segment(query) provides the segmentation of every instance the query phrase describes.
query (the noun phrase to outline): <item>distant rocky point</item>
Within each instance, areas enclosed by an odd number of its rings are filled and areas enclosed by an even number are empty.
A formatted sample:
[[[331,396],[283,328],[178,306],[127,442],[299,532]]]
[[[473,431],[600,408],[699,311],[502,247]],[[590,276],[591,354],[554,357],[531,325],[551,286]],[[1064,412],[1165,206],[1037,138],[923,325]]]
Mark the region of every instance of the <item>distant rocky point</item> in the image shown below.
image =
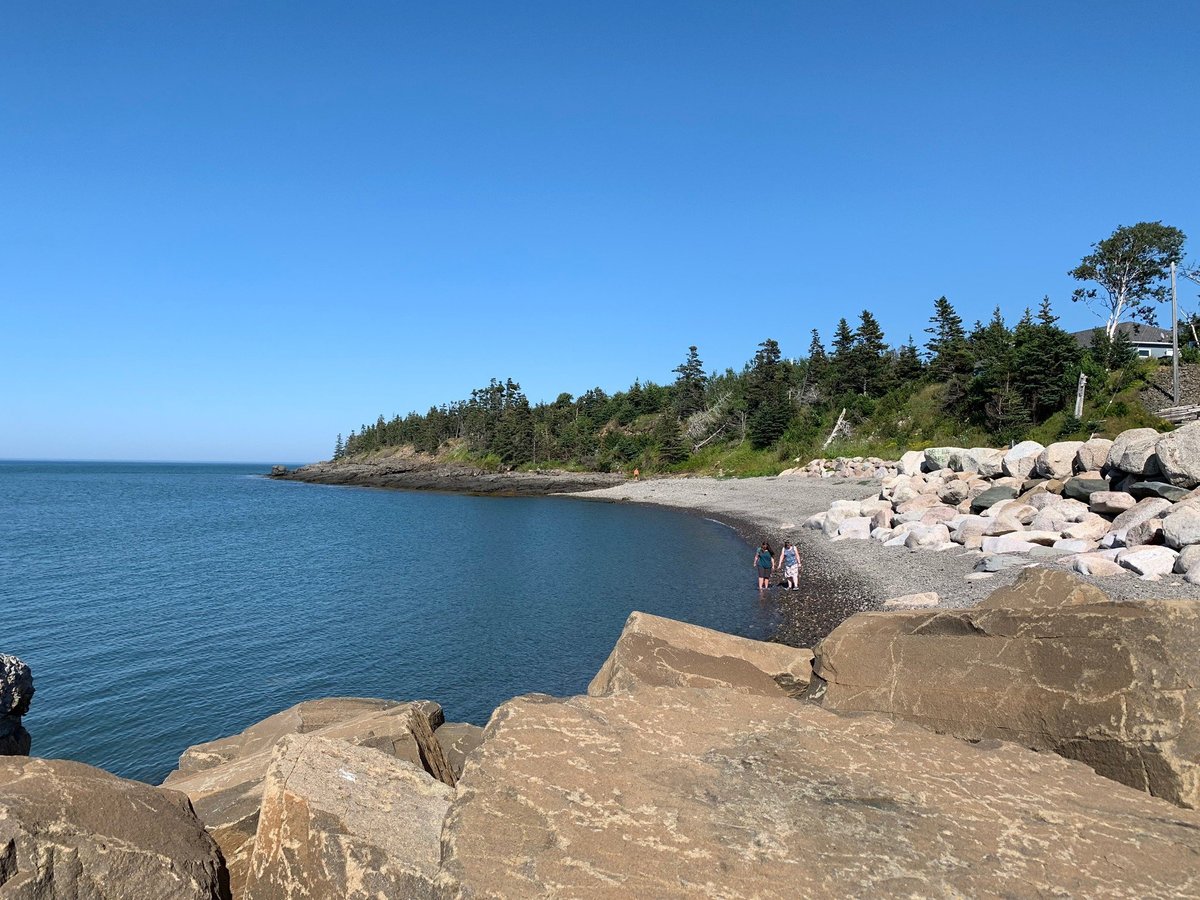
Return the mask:
[[[798,896],[1195,896],[1200,894],[1200,762],[1194,709],[1200,672],[1200,601],[1116,601],[1066,570],[1033,569],[974,609],[863,613],[847,620],[811,651],[740,638],[635,612],[585,695],[567,698],[530,695],[501,704],[485,729],[447,723],[437,703],[337,698],[301,703],[230,736],[190,748],[161,788],[120,779],[82,764],[17,757],[0,760],[0,897],[278,898],[665,897],[790,898]]]
[[[526,496],[580,492],[622,483],[627,479],[624,474],[551,470],[511,472],[492,472],[471,464],[441,460],[421,454],[397,451],[379,456],[320,462],[290,470],[282,466],[272,467],[271,477],[317,484],[348,485],[400,489],[436,490],[481,494]]]

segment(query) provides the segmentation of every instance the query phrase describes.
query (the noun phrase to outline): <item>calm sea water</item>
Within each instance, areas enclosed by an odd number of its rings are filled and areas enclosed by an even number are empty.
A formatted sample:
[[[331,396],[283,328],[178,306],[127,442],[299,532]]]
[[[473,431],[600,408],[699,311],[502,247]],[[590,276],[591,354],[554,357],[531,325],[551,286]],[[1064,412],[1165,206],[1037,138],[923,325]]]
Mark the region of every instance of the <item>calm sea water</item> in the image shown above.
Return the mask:
[[[716,523],[668,510],[548,498],[494,498],[305,485],[259,478],[266,466],[0,462],[0,651],[18,655],[32,667],[37,695],[25,721],[37,756],[72,758],[157,784],[188,745],[230,734],[302,699],[339,695],[438,700],[450,719],[484,724],[495,706],[514,695],[536,691],[559,695],[582,692],[611,648],[629,611],[642,610],[753,637],[766,637],[775,623],[753,588],[748,548],[732,531]]]

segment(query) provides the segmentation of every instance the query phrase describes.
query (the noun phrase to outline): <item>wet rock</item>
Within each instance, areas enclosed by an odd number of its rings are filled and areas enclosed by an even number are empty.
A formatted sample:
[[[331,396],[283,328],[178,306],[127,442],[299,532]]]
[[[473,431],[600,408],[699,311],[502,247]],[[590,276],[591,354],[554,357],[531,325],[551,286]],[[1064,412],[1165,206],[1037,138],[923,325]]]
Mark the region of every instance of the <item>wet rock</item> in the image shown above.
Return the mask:
[[[445,820],[440,888],[446,896],[544,897],[769,898],[864,896],[1009,896],[1121,894],[1142,897],[1195,893],[1199,888],[1200,816],[1099,778],[1081,765],[1009,744],[972,745],[908,724],[874,717],[840,717],[806,702],[719,690],[654,688],[604,697],[518,698],[497,709]]]
[[[769,695],[796,696],[803,694],[810,678],[812,654],[810,650],[737,637],[686,623],[634,611],[628,618],[614,648],[588,687],[588,694],[596,696],[654,686],[722,687],[740,692]]]
[[[261,815],[244,891],[245,900],[291,900],[298,897],[361,900],[387,897],[435,900],[434,884],[440,860],[440,830],[454,791],[413,764],[372,750],[314,735],[288,735],[277,744],[264,783]]]
[[[1200,722],[1189,712],[1200,700],[1196,667],[1200,658],[1200,603],[1193,601],[1110,601],[1102,591],[1063,572],[1035,567],[1024,572],[1013,586],[999,590],[975,609],[929,612],[866,613],[848,619],[815,648],[814,686],[825,682],[821,699],[827,708],[845,712],[877,712],[902,718],[966,739],[999,738],[1083,761],[1104,776],[1192,808],[1200,801]]]
[[[0,896],[17,900],[101,900],[124,898],[143,900],[217,900],[230,897],[221,855],[181,794],[121,778],[81,763],[13,756],[0,758]]]
[[[331,698],[304,702],[251,726],[239,735],[190,748],[181,758],[180,769],[168,775],[163,785],[182,792],[189,797],[199,817],[221,848],[228,865],[232,889],[237,896],[243,886],[259,818],[263,782],[276,744],[289,734],[313,734],[371,748],[422,767],[443,782],[453,786],[455,778],[430,726],[426,708],[419,704],[359,698]]]
[[[29,754],[31,747],[31,737],[22,724],[22,718],[28,711],[35,691],[30,667],[15,656],[0,653],[0,756],[24,756]]]

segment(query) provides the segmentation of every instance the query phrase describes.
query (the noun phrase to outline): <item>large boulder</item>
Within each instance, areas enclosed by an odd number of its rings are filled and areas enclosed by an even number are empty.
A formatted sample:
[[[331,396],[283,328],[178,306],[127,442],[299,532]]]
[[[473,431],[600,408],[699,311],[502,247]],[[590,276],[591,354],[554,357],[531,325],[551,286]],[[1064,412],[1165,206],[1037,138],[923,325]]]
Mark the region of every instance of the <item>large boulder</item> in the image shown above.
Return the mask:
[[[14,756],[0,759],[0,897],[16,900],[217,900],[230,897],[221,854],[182,794],[119,778],[81,763]]]
[[[431,728],[425,704],[354,698],[330,698],[302,703],[249,727],[239,735],[202,745],[184,752],[179,770],[169,774],[163,785],[187,794],[202,822],[220,846],[228,865],[231,885],[236,896],[242,890],[259,818],[262,788],[275,746],[288,734],[313,734],[357,745],[366,746],[424,768],[429,774],[452,786],[456,779]]]
[[[897,468],[900,475],[913,475],[918,474],[922,471],[925,455],[924,451],[918,450],[908,451],[901,455]]]
[[[22,724],[22,718],[28,711],[35,691],[30,667],[15,656],[0,653],[0,756],[15,755],[28,755],[31,748],[31,737]]]
[[[908,720],[966,739],[998,738],[1083,761],[1104,776],[1192,808],[1200,801],[1200,719],[1190,713],[1200,702],[1200,603],[1193,601],[1113,602],[1101,591],[1067,573],[1035,567],[973,609],[932,612],[863,613],[846,620],[815,648],[814,678],[809,692],[828,708],[842,712],[876,712]]]
[[[1121,551],[1117,557],[1117,562],[1124,567],[1129,569],[1138,574],[1147,577],[1159,577],[1169,574],[1173,571],[1178,554],[1168,547],[1160,546],[1138,546]]]
[[[1089,503],[1091,511],[1101,515],[1116,516],[1133,508],[1138,501],[1132,495],[1123,492],[1103,491],[1098,491],[1090,494]]]
[[[925,460],[925,470],[930,471],[937,471],[949,468],[952,457],[962,453],[962,448],[952,447],[931,447],[924,450]]]
[[[801,696],[806,689],[811,672],[812,652],[808,650],[733,636],[694,625],[635,611],[631,613],[612,651],[588,687],[589,695],[600,695],[652,686],[721,687],[746,693],[785,696]]]
[[[1035,467],[1039,456],[1046,447],[1035,441],[1024,441],[1019,443],[1005,453],[1002,464],[1004,475],[1022,480],[1027,479]]]
[[[1124,489],[1138,500],[1153,497],[1163,499],[1173,503],[1186,499],[1191,493],[1188,489],[1159,481],[1133,481]]]
[[[970,503],[970,508],[973,513],[982,512],[1001,502],[1014,499],[1017,495],[1017,491],[1010,487],[996,485],[975,496]]]
[[[1034,470],[1036,474],[1044,478],[1063,479],[1072,475],[1077,455],[1084,443],[1080,441],[1065,441],[1051,443],[1038,455]]]
[[[1114,441],[1108,455],[1107,466],[1126,473],[1142,475],[1156,474],[1159,470],[1155,452],[1160,433],[1152,428],[1138,428],[1122,432]]]
[[[1194,892],[1200,884],[1194,863],[1200,851],[1200,816],[1100,778],[1077,763],[997,742],[975,746],[904,723],[873,717],[842,717],[790,698],[682,688],[650,688],[630,693],[560,700],[535,696],[508,701],[495,712],[445,821],[440,886],[446,897],[562,897],[747,898],[931,896],[1167,896]]]
[[[1004,451],[990,448],[978,447],[960,451],[959,457],[964,472],[974,472],[985,478],[991,478],[999,476],[1003,473],[1003,465]]]
[[[1127,529],[1151,519],[1158,518],[1172,506],[1171,502],[1157,497],[1148,497],[1140,500],[1130,509],[1117,515],[1113,521],[1113,530]]]
[[[1092,494],[1109,491],[1109,485],[1107,481],[1101,478],[1092,478],[1081,476],[1069,478],[1065,483],[1063,492],[1065,497],[1084,503],[1088,503]]]
[[[1168,547],[1178,550],[1190,545],[1200,544],[1200,508],[1190,504],[1179,504],[1176,508],[1167,513],[1163,518],[1163,538]]]
[[[264,782],[261,815],[243,896],[247,900],[289,900],[299,897],[359,900],[388,897],[433,900],[440,855],[440,831],[454,791],[413,764],[372,750],[314,735],[291,735],[280,739]]]
[[[1091,438],[1083,443],[1077,453],[1074,468],[1076,472],[1095,471],[1100,471],[1107,462],[1108,456],[1114,441],[1104,438]]]
[[[1158,438],[1155,448],[1159,466],[1167,481],[1174,485],[1190,489],[1200,485],[1200,422],[1192,422]]]

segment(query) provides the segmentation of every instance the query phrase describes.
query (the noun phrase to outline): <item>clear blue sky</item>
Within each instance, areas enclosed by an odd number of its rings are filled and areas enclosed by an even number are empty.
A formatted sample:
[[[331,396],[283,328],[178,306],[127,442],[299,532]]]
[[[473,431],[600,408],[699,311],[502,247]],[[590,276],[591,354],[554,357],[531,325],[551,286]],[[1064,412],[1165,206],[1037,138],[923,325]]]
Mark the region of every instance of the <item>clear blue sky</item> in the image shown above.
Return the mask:
[[[906,3],[554,2],[422,3],[61,2],[7,4],[0,32],[0,457],[305,461],[329,456],[335,435],[368,420],[463,397],[493,376],[516,378],[534,401],[593,387],[622,390],[636,378],[664,382],[694,343],[709,369],[741,366],[765,337],[777,338],[787,356],[803,356],[814,326],[828,339],[838,318],[871,308],[894,344],[921,333],[937,296],[947,294],[968,323],[1000,304],[1011,319],[1048,293],[1070,329],[1099,321],[1070,302],[1069,267],[1117,225],[1159,219],[1188,231],[1192,258],[1200,251],[1199,122],[1195,114],[1200,6],[1193,3]]]

